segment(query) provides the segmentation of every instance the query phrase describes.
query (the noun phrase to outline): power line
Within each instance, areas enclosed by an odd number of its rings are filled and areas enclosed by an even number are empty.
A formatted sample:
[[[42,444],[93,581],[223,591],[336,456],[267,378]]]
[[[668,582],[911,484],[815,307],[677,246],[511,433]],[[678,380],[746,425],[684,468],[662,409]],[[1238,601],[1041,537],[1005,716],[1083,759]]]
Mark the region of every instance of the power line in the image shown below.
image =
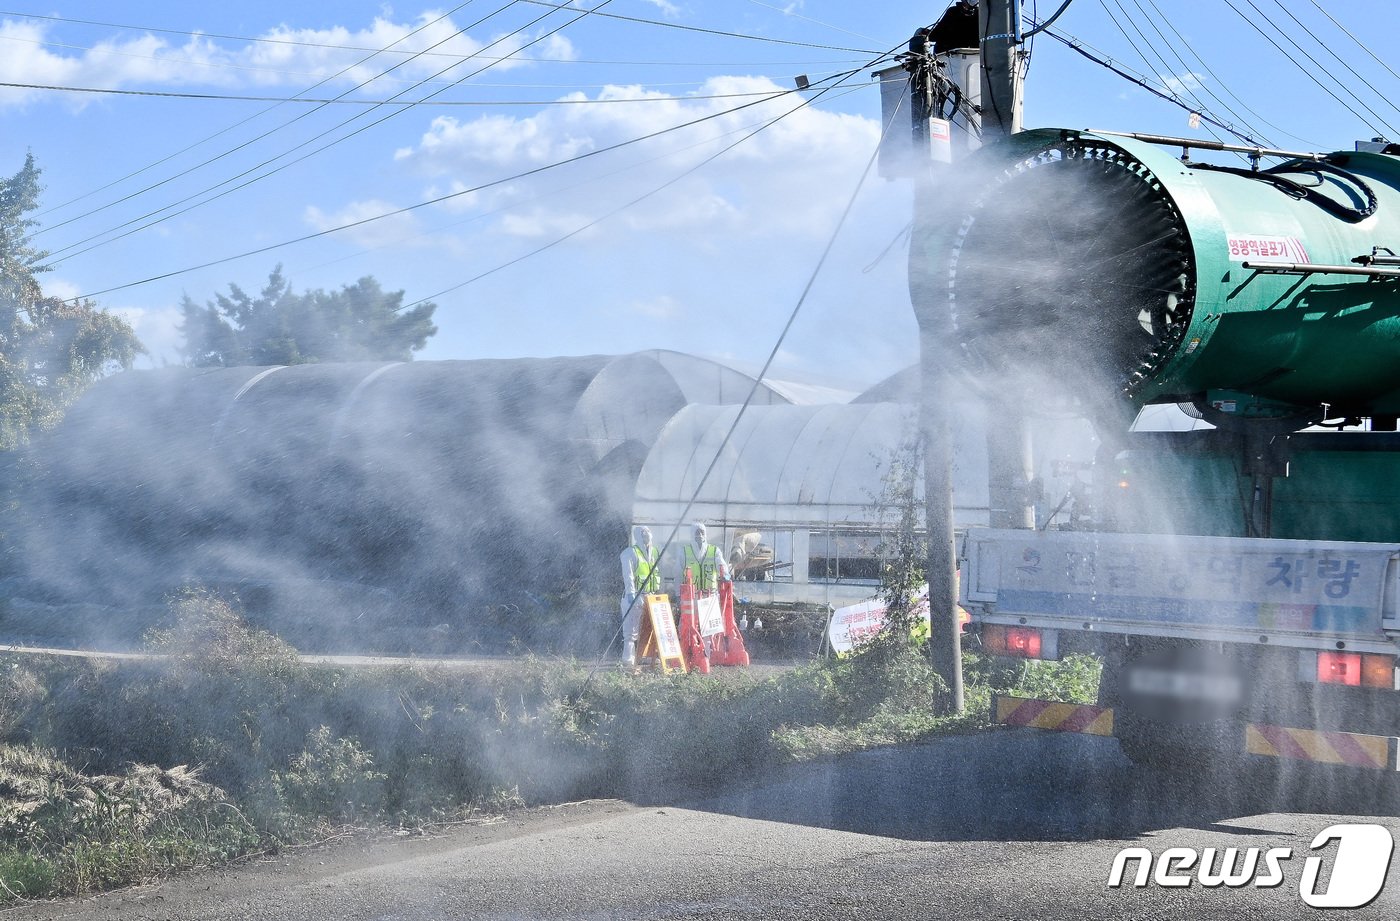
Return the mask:
[[[1107,5],[1107,0],[1100,0],[1100,5],[1141,60],[1149,72],[1155,71],[1156,67],[1124,28],[1122,22],[1127,21],[1142,40],[1154,54],[1164,73],[1170,74],[1172,69],[1161,54],[1156,49],[1119,0],[1112,0],[1121,14],[1121,18],[1115,17]],[[1183,81],[1178,80],[1182,90],[1190,98],[1184,101],[1189,102],[1191,109],[1198,111],[1207,110],[1201,101],[1193,95]],[[1163,72],[1156,75],[1158,81],[1171,95],[1174,99],[1181,100],[1182,94],[1168,83]]]
[[[465,33],[469,29],[491,17],[484,17],[473,24],[455,32],[450,38],[438,42],[418,52],[399,51],[393,48],[392,44],[397,44],[406,40],[445,19],[457,12],[469,4],[472,0],[468,0],[442,15],[421,25],[412,31],[397,39],[388,47],[381,49],[363,49],[371,51],[368,56],[344,68],[338,72],[317,82],[314,86],[298,95],[299,97],[317,86],[323,85],[338,77],[343,75],[373,59],[377,54],[388,53],[409,55],[408,61],[400,63],[406,63],[421,56],[443,54],[456,58],[459,63],[472,57],[479,57],[486,60],[496,61],[513,60],[539,60],[521,56],[518,52],[504,57],[497,58],[480,53],[464,58],[459,55],[442,53],[433,50],[445,42]],[[37,233],[44,233],[73,222],[90,216],[104,209],[126,201],[157,188],[247,147],[313,113],[308,111],[285,123],[233,147],[215,156],[153,184],[147,186],[128,195],[108,203],[99,208],[81,214],[57,224],[52,224],[42,229]],[[46,210],[42,213],[47,214],[68,206],[123,182],[164,163],[205,143],[264,114],[285,101],[278,98],[273,106],[238,122],[200,141],[181,149],[170,155],[138,169],[89,192],[83,194]],[[324,105],[343,101],[353,90],[343,93],[331,100],[316,100],[316,107],[313,111],[317,111]],[[382,79],[400,65],[396,65],[374,77],[357,85],[354,89],[360,89],[377,79]],[[102,233],[109,233],[145,219],[159,212],[155,211],[139,217]],[[155,95],[147,91],[116,91],[100,90],[100,92],[113,92],[119,94],[139,95],[144,94]],[[191,200],[192,196],[173,203],[160,210],[165,210]],[[90,242],[103,234],[99,234],[77,242],[74,246],[80,246],[84,243]],[[250,172],[246,171],[226,180],[224,184],[235,181]],[[93,23],[112,27],[125,28],[140,28],[109,23]],[[431,82],[435,79],[430,77],[426,80],[418,81],[414,86],[421,86]],[[383,102],[388,105],[406,105],[406,103],[398,103],[391,100]],[[98,91],[82,88],[74,88],[75,91]],[[37,18],[58,20],[58,17],[35,17]],[[506,7],[502,7],[489,15],[495,15]],[[252,99],[262,100],[267,97],[248,97]],[[459,80],[447,85],[456,85],[463,81]],[[203,94],[209,96],[218,96],[227,94]],[[419,100],[416,104],[424,104],[427,100]],[[613,100],[598,100],[594,102],[610,102]],[[259,168],[271,161],[267,161],[253,169]],[[196,97],[202,94],[183,94]],[[165,95],[176,96],[181,94],[170,93]],[[482,51],[489,49],[491,45],[487,45]],[[796,62],[814,64],[819,62]],[[463,105],[476,103],[456,103]],[[325,133],[315,137],[325,137]],[[180,33],[193,35],[198,33]],[[73,248],[71,246],[60,252]],[[373,105],[377,104],[372,102],[366,104]],[[446,73],[445,69],[438,73]],[[665,63],[679,63],[677,62],[661,62]],[[174,30],[159,30],[163,31],[176,31]],[[280,41],[273,43],[285,43]],[[569,103],[574,104],[575,100]],[[82,22],[92,22],[84,20]]]
[[[1300,44],[1293,36],[1288,33],[1277,23],[1270,19],[1269,24],[1297,51],[1301,54],[1320,71],[1324,73],[1346,94],[1354,101],[1374,117],[1390,132],[1390,136],[1396,136],[1397,132],[1380,114],[1348,87],[1337,77],[1329,71]],[[1297,66],[1302,70],[1320,87],[1326,88],[1314,75],[1284,51],[1283,53]],[[1261,17],[1268,18],[1265,14],[1253,0],[1246,0],[1250,7]],[[1257,24],[1251,22],[1257,31],[1264,34]],[[1361,119],[1361,116],[1355,110],[1348,108]],[[1374,130],[1374,126],[1367,122],[1368,127]],[[1345,103],[1341,98],[1334,96],[1340,102]]]
[[[98,94],[202,100],[292,103],[414,107],[419,106],[475,107],[510,106],[540,106],[682,101],[783,95],[792,91],[780,90],[757,92],[676,96],[671,95],[585,99],[525,100],[388,100],[304,97],[284,97],[132,90],[0,82],[1,87]]]
[[[1276,5],[1291,19],[1321,46],[1329,54],[1355,77],[1363,83],[1369,86],[1369,81],[1359,73],[1343,58],[1336,53],[1333,49],[1314,34],[1286,7],[1279,0],[1275,0]],[[1381,100],[1399,113],[1400,109],[1385,94],[1378,94]]]
[[[679,30],[783,45],[862,54],[879,54],[869,49],[861,49],[773,38],[762,36],[674,23],[610,13],[599,13],[601,17]],[[572,9],[568,5],[549,2],[545,0],[523,0],[527,2],[560,10]]]
[[[723,456],[739,425],[771,368],[830,254],[878,157],[881,144],[877,143],[876,148],[867,162],[829,238],[767,358],[753,382],[749,391],[705,470],[697,482],[693,494],[687,502],[657,554],[658,563],[674,541],[712,473]],[[579,692],[586,690],[602,660],[601,655]],[[894,124],[898,111],[898,106],[882,132],[882,140]],[[620,634],[622,627],[620,623],[618,631],[613,634],[604,650],[604,656]],[[640,595],[635,595],[623,619],[623,623]],[[804,100],[804,106],[812,101]]]
[[[629,162],[616,168],[579,181],[559,186],[518,199],[499,207],[477,213],[467,218],[424,230],[377,246],[368,247],[309,267],[307,271],[319,269],[381,250],[426,237],[489,217],[513,211],[523,206],[553,199],[560,194],[578,189],[621,174],[635,172],[637,169],[722,140],[733,135],[756,128],[764,122],[750,122],[708,138],[657,155]],[[848,87],[832,96],[833,100],[876,87],[872,84]],[[432,298],[423,298],[399,309],[407,309]]]
[[[285,39],[277,39],[134,25],[0,10],[0,16],[7,16],[148,32],[233,41],[365,52],[376,50],[372,48]],[[666,27],[759,41],[775,44],[847,52],[867,55],[877,53],[867,49],[858,49],[770,38],[756,35],[704,28],[616,14],[600,14],[611,18]],[[577,9],[563,4],[546,3],[540,0],[540,5],[552,6],[557,10]]]
[[[91,216],[116,205],[130,200],[136,196],[144,194],[244,149],[297,122],[313,114],[323,108],[323,104],[311,110],[300,113],[291,119],[237,145],[201,162],[127,195],[88,211],[47,227],[40,231],[36,232],[35,236]],[[281,102],[267,108],[180,151],[139,169],[98,189],[65,203],[70,204],[131,178],[177,156],[250,121],[278,107]],[[445,19],[469,5],[474,0],[466,0],[457,6],[395,41],[397,43],[411,37]],[[353,69],[371,61],[378,53],[374,52],[334,74],[323,78],[303,92],[308,92],[326,84]],[[369,85],[376,77],[363,82],[341,94],[339,99],[355,91]],[[507,8],[512,4],[508,3],[474,23],[478,25]],[[383,76],[415,59],[411,57],[394,65],[378,76]],[[103,234],[100,233],[67,247],[79,246]],[[152,212],[133,220],[139,221],[157,212]],[[436,47],[444,42],[440,41],[429,47]],[[465,29],[453,34],[462,34]],[[101,233],[108,233],[113,231],[110,229]],[[115,229],[128,225],[124,224]]]
[[[1051,26],[1069,7],[1073,0],[1064,0],[1060,7],[1044,20],[1034,24],[1032,29],[1022,34],[1023,40],[1030,39],[1032,47],[1035,35]],[[1033,22],[1038,19],[1038,5],[1033,1]]]
[[[1382,59],[1373,52],[1359,39],[1349,31],[1328,12],[1314,0],[1310,0],[1313,6],[1317,8],[1320,12],[1359,47],[1397,79],[1400,79],[1400,74],[1393,69]]]
[[[796,106],[763,124],[755,130],[731,143],[658,186],[614,208],[559,237],[533,250],[497,265],[468,279],[400,308],[406,310],[460,289],[510,267],[561,244],[612,217],[676,184],[731,150],[795,112],[815,102],[815,98],[804,99]],[[818,96],[834,89],[834,85],[819,92]]]
[[[1234,5],[1233,0],[1224,0],[1227,6],[1278,50],[1281,54],[1301,71],[1315,84],[1345,108],[1377,135],[1384,133],[1334,91],[1326,85],[1311,71],[1301,63],[1240,9]],[[1275,24],[1275,29],[1298,50],[1302,51],[1294,41]],[[1263,13],[1253,4],[1252,0],[1246,0],[1262,17]],[[1303,52],[1320,70],[1321,66],[1305,52]],[[1355,100],[1374,115],[1376,114],[1353,96]],[[1350,92],[1336,80],[1345,92]],[[1384,124],[1384,119],[1376,118]]]
[[[766,99],[753,101],[610,145],[585,152],[476,186],[445,194],[422,202],[330,228],[207,262],[103,289],[79,296],[79,300],[130,288],[222,264],[362,226],[458,198],[629,146],[771,101]],[[861,70],[855,70],[835,77],[844,77]]]
[[[838,32],[869,41],[876,42],[880,40],[869,36],[803,15],[794,11],[792,3],[787,7],[782,7],[759,0],[750,0],[752,3],[780,13],[785,16],[800,19]]]
[[[1148,12],[1140,0],[1132,0],[1144,19],[1182,68],[1182,81],[1195,78],[1192,68],[1187,62],[1178,49],[1177,44],[1171,41]],[[1218,95],[1203,81],[1196,79],[1197,86],[1221,106],[1252,135],[1258,136],[1266,143],[1272,145],[1272,141],[1230,106],[1223,98]],[[1180,34],[1160,10],[1152,0],[1147,0],[1148,4],[1155,10],[1175,36],[1180,44],[1187,44]],[[1196,99],[1202,101],[1201,96],[1193,92]]]
[[[143,54],[111,48],[86,46],[69,43],[27,38],[11,35],[0,35],[0,41],[15,42],[49,48],[56,48],[109,57],[119,57],[219,70],[245,71],[262,74],[303,77],[315,76],[315,73],[235,63],[228,61],[205,61],[171,55]],[[66,62],[72,58],[61,58]]]
[[[53,252],[57,255],[94,240],[101,236],[150,218],[156,218],[147,223],[78,251],[70,253],[65,259],[80,255],[194,209],[253,184],[305,160],[380,124],[401,113],[404,109],[395,109],[379,119],[359,127],[294,159],[254,176],[245,182],[219,192],[180,210],[157,217],[162,212],[233,182],[262,168],[314,141],[318,140],[372,112],[378,107],[372,106],[289,150],[268,159],[213,187],[161,208]],[[522,50],[549,37],[590,14],[591,10],[583,10],[571,20],[525,43]],[[508,40],[552,15],[554,11],[550,11],[492,42],[487,48]],[[497,64],[491,61],[483,67],[461,77],[453,85],[457,85]],[[424,100],[430,99],[451,87],[443,86],[427,95]],[[436,77],[456,67],[455,63],[432,76]],[[613,1],[603,0],[595,9]],[[507,7],[521,1],[510,0]],[[410,92],[410,88],[402,91],[395,96]]]
[[[4,16],[80,25],[86,25],[149,33],[168,34],[201,39],[216,39],[252,43],[337,50],[383,53],[383,49],[369,47],[273,38],[241,36],[221,33],[185,30],[47,15],[0,10],[0,16]],[[458,57],[462,55],[449,52],[413,52],[406,49],[391,53],[410,55],[429,54]]]
[[[1320,147],[1325,146],[1293,134],[1269,120],[1250,106],[1245,99],[1231,90],[1226,81],[1219,76],[1204,58],[1173,24],[1171,18],[1164,13],[1154,0],[1147,0],[1159,19],[1170,29],[1177,39],[1177,43],[1167,42],[1171,48],[1184,47],[1221,89],[1260,123],[1280,134],[1301,142],[1309,147]],[[1242,123],[1249,127],[1247,120],[1240,116],[1221,99],[1222,105]]]
[[[1144,79],[1126,71],[1114,63],[1091,52],[1082,41],[1067,36],[1054,29],[1045,29],[1044,33],[1089,60],[1105,68],[1154,95],[1179,107],[1188,112],[1199,114],[1202,121],[1220,128],[1253,146],[1263,146],[1256,140],[1234,128],[1223,123],[1208,114],[1192,108],[1181,100],[1153,86]]]
[[[860,64],[864,59],[829,59],[817,61],[743,61],[625,60],[543,57],[467,55],[455,52],[429,51],[420,53],[426,57],[450,57],[464,60],[474,57],[504,61],[508,60],[529,63],[620,66],[691,67],[821,67]],[[188,65],[216,69],[230,69],[291,76],[315,76],[314,72],[288,70],[268,67],[136,53],[107,48],[0,34],[0,40],[97,54]],[[172,33],[196,37],[212,37],[249,42],[264,42],[358,52],[375,52],[373,47],[308,43],[233,36],[103,23],[116,28]],[[418,52],[386,48],[378,50],[380,54],[414,55]],[[0,15],[35,15],[31,14],[7,14],[0,11]],[[85,20],[58,20],[81,23]],[[54,20],[58,17],[34,17]]]
[[[121,183],[145,172],[218,137],[254,120],[262,115],[275,110],[280,103],[268,107],[214,133],[202,139],[152,163],[142,167],[106,184],[61,204],[40,212],[40,216],[73,204]],[[392,45],[411,37],[445,19],[470,4],[474,0],[466,0],[464,2],[436,18],[425,23],[389,45],[385,50],[392,49]],[[323,78],[301,93],[307,93],[319,87],[324,85],[355,68],[372,60],[379,52],[374,52],[334,74]],[[196,169],[213,161],[245,147],[268,135],[265,134],[234,147],[233,149],[197,165],[190,169]],[[311,113],[304,113],[278,127],[285,127]],[[187,170],[156,185],[159,185],[184,175],[191,170]],[[142,191],[148,191],[156,186],[152,186]],[[359,84],[363,86],[368,84]]]

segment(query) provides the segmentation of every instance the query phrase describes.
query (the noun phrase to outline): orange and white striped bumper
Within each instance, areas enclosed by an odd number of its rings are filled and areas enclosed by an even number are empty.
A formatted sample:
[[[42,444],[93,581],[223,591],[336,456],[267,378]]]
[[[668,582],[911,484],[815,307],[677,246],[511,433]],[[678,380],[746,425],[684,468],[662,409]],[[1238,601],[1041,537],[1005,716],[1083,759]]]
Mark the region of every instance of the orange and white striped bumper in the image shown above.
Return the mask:
[[[1109,708],[994,695],[992,703],[992,722],[1003,725],[1107,736],[1113,736],[1113,711]]]
[[[1346,765],[1377,770],[1400,770],[1400,763],[1397,759],[1397,738],[1344,732],[1298,729],[1261,724],[1248,724],[1245,733],[1245,748],[1248,753],[1272,757],[1339,765]]]

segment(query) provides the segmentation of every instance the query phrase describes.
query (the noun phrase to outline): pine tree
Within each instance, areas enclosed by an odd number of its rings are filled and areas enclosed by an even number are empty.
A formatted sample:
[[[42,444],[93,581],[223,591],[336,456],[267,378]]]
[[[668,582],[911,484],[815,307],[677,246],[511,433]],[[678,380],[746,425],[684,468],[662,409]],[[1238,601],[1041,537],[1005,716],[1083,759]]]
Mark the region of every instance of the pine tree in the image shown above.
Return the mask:
[[[373,277],[367,276],[336,291],[313,290],[298,294],[292,291],[279,266],[272,271],[264,288],[254,297],[235,284],[202,307],[186,295],[182,303],[185,362],[191,366],[284,365],[317,362],[385,360],[408,361],[437,330],[431,319],[437,305],[425,302],[403,310],[404,291],[385,292]]]

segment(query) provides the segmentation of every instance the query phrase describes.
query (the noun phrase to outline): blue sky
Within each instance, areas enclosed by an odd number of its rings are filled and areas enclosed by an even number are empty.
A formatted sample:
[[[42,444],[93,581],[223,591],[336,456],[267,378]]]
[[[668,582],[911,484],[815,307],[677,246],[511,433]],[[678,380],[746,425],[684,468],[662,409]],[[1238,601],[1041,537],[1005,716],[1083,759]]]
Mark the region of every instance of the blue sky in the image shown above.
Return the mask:
[[[421,105],[399,107],[112,95],[0,88],[0,174],[12,174],[32,151],[45,174],[42,245],[56,253],[46,292],[89,295],[132,320],[158,362],[175,359],[177,305],[185,292],[202,302],[232,282],[255,290],[279,262],[295,288],[333,288],[370,274],[411,301],[436,295],[438,332],[422,358],[471,358],[623,352],[661,346],[757,366],[766,358],[854,189],[879,136],[877,92],[862,72],[805,108],[792,88],[795,74],[819,79],[862,67],[938,17],[944,4],[742,0],[613,0],[599,10],[688,29],[586,15],[521,0],[485,0],[429,6],[305,0],[299,4],[49,1],[43,6],[12,1],[0,15],[0,82],[241,96],[419,100],[441,90]],[[1259,139],[1290,149],[1340,149],[1400,125],[1400,80],[1375,58],[1400,71],[1393,3],[1296,0],[1075,0],[1054,28],[1231,124],[1251,123]],[[776,372],[862,387],[917,359],[906,288],[902,232],[910,217],[908,186],[871,177],[780,354]],[[1186,114],[1043,35],[1033,44],[1025,106],[1027,126],[1098,127],[1208,137]],[[185,269],[439,198],[437,204],[203,269]],[[551,164],[705,117],[707,121],[557,167]],[[790,108],[796,111],[752,137],[739,140]]]

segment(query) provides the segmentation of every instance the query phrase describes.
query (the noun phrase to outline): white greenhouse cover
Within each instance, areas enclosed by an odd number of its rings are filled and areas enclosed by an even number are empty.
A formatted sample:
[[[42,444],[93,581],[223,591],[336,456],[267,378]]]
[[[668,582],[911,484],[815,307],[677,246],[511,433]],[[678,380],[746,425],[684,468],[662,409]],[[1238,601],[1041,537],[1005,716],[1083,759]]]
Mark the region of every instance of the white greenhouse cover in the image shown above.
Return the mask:
[[[917,429],[914,408],[893,402],[818,406],[749,406],[725,443],[740,407],[689,405],[668,422],[650,451],[638,481],[634,516],[637,521],[670,522],[685,520],[782,525],[876,525],[876,509],[890,464]],[[987,523],[985,449],[980,431],[959,433],[955,465],[955,520],[959,526]],[[697,500],[687,513],[684,508],[693,496]],[[715,466],[700,486],[712,462]],[[922,497],[922,477],[917,490]]]

